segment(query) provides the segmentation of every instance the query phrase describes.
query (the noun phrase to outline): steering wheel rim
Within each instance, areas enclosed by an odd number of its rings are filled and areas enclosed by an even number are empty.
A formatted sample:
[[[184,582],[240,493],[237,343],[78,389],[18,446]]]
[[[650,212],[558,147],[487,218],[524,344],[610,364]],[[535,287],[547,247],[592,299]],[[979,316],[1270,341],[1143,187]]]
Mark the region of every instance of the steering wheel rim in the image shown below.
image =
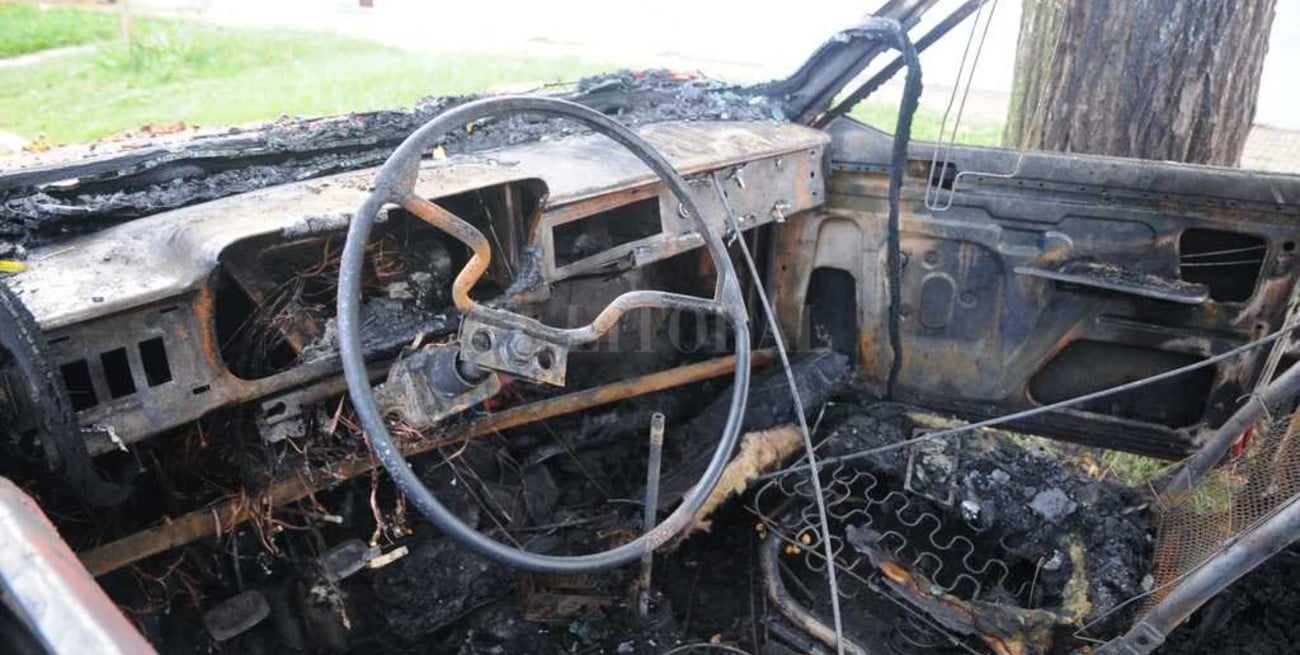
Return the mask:
[[[337,314],[340,355],[352,403],[374,453],[418,512],[449,537],[492,561],[525,570],[544,573],[575,574],[602,570],[637,561],[671,539],[687,525],[716,486],[739,439],[748,390],[750,369],[750,341],[744,303],[736,273],[721,238],[699,211],[683,178],[653,147],[623,125],[583,105],[554,98],[523,96],[506,96],[469,102],[440,114],[413,133],[395,151],[377,174],[375,188],[351,221],[341,262]],[[574,120],[626,147],[666,183],[694,220],[714,261],[718,276],[713,306],[734,325],[737,357],[730,412],[717,447],[703,475],[677,508],[661,523],[629,543],[607,550],[583,555],[563,556],[534,553],[501,543],[465,524],[441,503],[418,478],[393,441],[374,398],[361,347],[360,328],[361,278],[365,246],[379,208],[413,196],[422,154],[443,134],[473,121],[512,113],[529,113]]]

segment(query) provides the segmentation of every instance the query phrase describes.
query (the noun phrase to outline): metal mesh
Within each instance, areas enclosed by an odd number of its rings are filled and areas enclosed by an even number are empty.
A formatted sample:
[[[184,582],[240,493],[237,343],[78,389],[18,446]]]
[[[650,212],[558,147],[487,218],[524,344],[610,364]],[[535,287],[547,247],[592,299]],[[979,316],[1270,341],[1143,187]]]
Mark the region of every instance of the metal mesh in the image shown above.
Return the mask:
[[[1163,511],[1154,556],[1154,588],[1146,603],[1148,608],[1163,599],[1176,585],[1178,580],[1225,546],[1226,542],[1248,530],[1300,493],[1300,413],[1277,413],[1277,407],[1253,427],[1243,446],[1231,453],[1229,462],[1206,477],[1192,493]]]

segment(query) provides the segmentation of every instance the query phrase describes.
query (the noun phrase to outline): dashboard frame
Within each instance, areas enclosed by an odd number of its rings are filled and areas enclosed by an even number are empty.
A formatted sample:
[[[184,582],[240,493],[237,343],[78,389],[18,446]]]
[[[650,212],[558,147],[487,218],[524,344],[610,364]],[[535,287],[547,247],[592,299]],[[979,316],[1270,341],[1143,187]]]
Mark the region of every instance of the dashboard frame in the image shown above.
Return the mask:
[[[77,411],[92,454],[102,454],[197,419],[219,407],[280,395],[264,404],[264,413],[283,416],[295,406],[342,391],[336,357],[319,358],[259,379],[240,379],[223,361],[215,329],[217,280],[226,250],[249,239],[278,235],[284,239],[342,232],[369,189],[374,168],[309,181],[273,187],[155,215],[33,252],[30,270],[12,279],[12,286],[32,312],[46,337],[51,361],[60,368],[76,367],[95,398]],[[633,269],[703,246],[690,221],[680,218],[675,199],[638,160],[612,142],[592,134],[422,162],[416,193],[433,201],[475,191],[531,185],[542,192],[538,211],[527,219],[528,242],[540,253],[541,287],[609,269],[612,262],[631,261]],[[779,123],[673,122],[647,125],[637,130],[687,177],[707,218],[725,232],[725,217],[709,176],[725,175],[728,198],[748,230],[820,206],[825,196],[825,155],[830,136],[810,128]],[[558,267],[554,257],[554,229],[578,221],[599,219],[604,212],[653,197],[659,198],[660,232]],[[145,342],[162,343],[168,376],[161,382],[147,374]],[[116,393],[109,381],[115,377],[132,392]]]

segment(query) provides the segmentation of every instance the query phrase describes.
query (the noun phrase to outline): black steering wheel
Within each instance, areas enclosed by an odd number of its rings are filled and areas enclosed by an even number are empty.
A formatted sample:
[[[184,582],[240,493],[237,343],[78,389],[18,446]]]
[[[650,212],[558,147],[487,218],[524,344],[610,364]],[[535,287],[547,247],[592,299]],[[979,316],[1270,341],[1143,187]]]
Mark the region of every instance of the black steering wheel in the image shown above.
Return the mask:
[[[634,132],[599,112],[576,103],[548,97],[508,96],[474,101],[443,112],[408,137],[387,160],[376,176],[375,187],[351,221],[341,262],[337,314],[340,355],[355,411],[375,454],[416,509],[446,535],[484,557],[506,565],[535,572],[569,574],[597,571],[639,560],[678,534],[689,522],[717,485],[739,438],[749,385],[750,355],[747,316],[739,282],[721,236],[701,214],[684,179],[663,156]],[[661,523],[632,542],[601,552],[571,556],[544,555],[514,548],[473,530],[444,506],[417,477],[394,442],[376,402],[364,360],[360,332],[361,280],[366,243],[379,209],[390,204],[399,205],[469,245],[474,254],[453,282],[453,300],[463,316],[460,342],[462,357],[494,369],[489,346],[502,338],[526,342],[543,366],[531,369],[540,376],[554,367],[554,357],[563,357],[569,346],[592,342],[613,328],[622,314],[630,309],[650,307],[707,311],[729,320],[735,331],[736,366],[729,416],[708,467],[678,507]],[[572,119],[624,146],[651,169],[679,199],[708,248],[719,276],[711,299],[657,291],[631,291],[616,298],[589,325],[573,328],[553,328],[524,316],[474,302],[467,292],[487,268],[492,253],[487,240],[475,227],[414,193],[422,156],[443,134],[483,118],[523,113]]]

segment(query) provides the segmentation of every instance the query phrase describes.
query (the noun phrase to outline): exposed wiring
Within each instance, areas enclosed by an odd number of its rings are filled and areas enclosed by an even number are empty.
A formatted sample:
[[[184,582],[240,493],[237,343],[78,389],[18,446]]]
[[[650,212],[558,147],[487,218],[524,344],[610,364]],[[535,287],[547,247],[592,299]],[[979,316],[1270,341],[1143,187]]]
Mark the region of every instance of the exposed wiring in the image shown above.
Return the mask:
[[[782,365],[793,402],[806,456],[809,461],[816,462],[816,456],[803,405],[789,359],[784,339],[754,259],[745,240],[738,220],[716,172],[711,175],[713,187],[725,211],[729,230],[733,233],[752,280],[754,289],[773,337],[775,348]],[[828,561],[833,561],[833,548],[831,540],[830,527],[818,468],[812,468],[809,475],[816,500],[821,536]],[[827,566],[827,578],[830,594],[837,654],[844,655],[843,631],[839,589],[836,577],[836,566]]]
[[[1297,323],[1290,323],[1274,333],[1225,352],[1191,364],[1137,380],[1053,403],[1023,410],[954,428],[936,431],[913,438],[860,451],[839,457],[825,458],[816,464],[817,467],[861,459],[876,454],[944,438],[962,435],[978,429],[1004,424],[1055,411],[1135,389],[1166,380],[1228,360],[1273,342],[1287,335],[1297,327]],[[807,469],[811,466],[805,462],[760,476],[763,481]]]

